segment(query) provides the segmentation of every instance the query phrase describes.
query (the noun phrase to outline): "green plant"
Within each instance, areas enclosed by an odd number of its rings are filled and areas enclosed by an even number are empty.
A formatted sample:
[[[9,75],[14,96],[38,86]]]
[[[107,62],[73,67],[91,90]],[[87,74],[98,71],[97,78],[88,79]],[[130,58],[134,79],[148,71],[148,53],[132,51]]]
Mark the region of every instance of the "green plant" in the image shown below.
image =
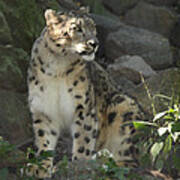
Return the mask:
[[[8,153],[9,153],[15,150],[16,149],[14,145],[10,144],[9,143],[9,142],[3,140],[3,139],[0,135],[0,156],[1,158],[5,158],[8,157]]]
[[[0,157],[1,161],[0,168],[0,179],[7,179],[9,173],[8,169],[4,164],[6,163],[5,160],[9,161],[8,158],[9,158],[9,154],[13,151],[17,150],[16,149],[14,145],[9,144],[9,142],[3,140],[3,139],[0,135]]]
[[[42,160],[46,159],[50,157],[54,156],[54,152],[50,151],[42,152],[40,156],[36,157],[35,155],[35,151],[31,148],[28,148],[27,151],[27,155],[23,152],[19,150],[16,146],[11,144],[7,141],[3,140],[3,139],[0,135],[0,160],[1,158],[0,167],[0,179],[7,179],[12,175],[10,171],[8,170],[13,168],[15,170],[14,174],[18,179],[23,180],[35,180],[35,178],[33,177],[27,177],[24,172],[25,172],[28,167],[27,166],[28,163],[37,165],[41,168],[43,168],[42,165]]]
[[[180,105],[177,100],[173,103],[172,98],[162,95],[161,94],[161,99],[163,96],[167,101],[171,100],[168,107],[167,106],[167,110],[155,114],[153,119],[152,122],[140,121],[133,122],[135,128],[141,130],[146,136],[145,141],[140,142],[139,145],[143,146],[143,149],[144,147],[146,153],[142,154],[141,159],[141,163],[156,169],[160,170],[164,169],[166,172],[171,173],[172,169],[175,169],[176,171],[180,170],[180,156],[179,158],[178,154],[180,151]],[[153,107],[155,107],[154,104]]]
[[[175,168],[180,169],[180,166],[176,163],[176,159],[179,159],[178,162],[180,159],[180,158],[176,157],[176,153],[180,146],[179,147],[180,139],[180,105],[178,104],[173,104],[172,107],[168,107],[168,109],[167,110],[160,113],[159,113],[154,117],[153,122],[157,124],[158,126],[156,133],[156,137],[158,137],[159,141],[151,147],[151,153],[153,157],[154,162],[155,161],[157,156],[161,154],[162,159],[166,161],[167,160],[171,157],[169,157],[170,155],[175,158],[173,158]]]

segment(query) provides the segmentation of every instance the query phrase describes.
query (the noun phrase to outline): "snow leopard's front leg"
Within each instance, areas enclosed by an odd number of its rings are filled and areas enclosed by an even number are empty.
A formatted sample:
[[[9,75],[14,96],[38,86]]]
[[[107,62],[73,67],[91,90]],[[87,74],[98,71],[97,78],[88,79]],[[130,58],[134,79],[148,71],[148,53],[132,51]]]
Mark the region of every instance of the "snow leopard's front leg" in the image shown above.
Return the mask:
[[[98,121],[96,116],[95,101],[93,87],[89,86],[88,88],[82,88],[81,90],[75,91],[75,95],[74,96],[76,103],[75,117],[72,130],[73,138],[73,145],[72,154],[73,152],[72,160],[83,159],[90,159],[93,154],[95,151],[95,147],[96,139],[98,131]],[[82,95],[77,95],[80,94]]]
[[[43,153],[44,152],[50,151],[54,151],[56,146],[57,141],[59,134],[59,129],[57,125],[50,119],[45,115],[37,112],[33,114],[33,127],[35,135],[35,144],[37,148],[37,152],[36,155],[37,157]],[[50,157],[43,159],[41,163],[40,161],[41,166],[39,166],[35,164],[29,164],[27,169],[26,174],[30,176],[35,176],[39,178],[51,177],[52,174],[54,170],[53,169],[53,157]]]

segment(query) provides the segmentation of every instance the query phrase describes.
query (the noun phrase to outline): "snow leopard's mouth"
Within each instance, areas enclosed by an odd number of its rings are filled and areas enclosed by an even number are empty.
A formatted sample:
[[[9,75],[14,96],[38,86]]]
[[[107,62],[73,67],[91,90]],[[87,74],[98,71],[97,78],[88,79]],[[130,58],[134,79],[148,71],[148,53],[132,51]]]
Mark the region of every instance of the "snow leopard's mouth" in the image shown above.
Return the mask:
[[[79,53],[81,56],[85,56],[83,55],[88,56],[89,56],[93,54],[94,52],[94,50],[93,50],[89,52],[85,51],[83,51]]]
[[[83,50],[82,52],[79,52],[79,55],[81,55],[83,59],[87,61],[91,61],[94,60],[96,51],[97,51],[98,47],[97,45],[96,47],[91,50],[92,51],[87,51]]]

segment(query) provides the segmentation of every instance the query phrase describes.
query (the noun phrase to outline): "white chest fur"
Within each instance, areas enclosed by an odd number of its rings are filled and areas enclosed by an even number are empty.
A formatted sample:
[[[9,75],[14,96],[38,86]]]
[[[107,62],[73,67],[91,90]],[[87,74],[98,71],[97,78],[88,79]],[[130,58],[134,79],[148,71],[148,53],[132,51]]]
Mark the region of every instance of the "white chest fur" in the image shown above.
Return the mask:
[[[43,82],[44,90],[45,91],[41,92],[38,87],[30,88],[29,95],[30,104],[31,110],[34,113],[38,112],[43,113],[51,119],[53,124],[57,127],[58,126],[62,128],[71,126],[74,116],[74,112],[75,110],[72,96],[68,92],[68,88],[65,79],[50,79],[47,81]]]

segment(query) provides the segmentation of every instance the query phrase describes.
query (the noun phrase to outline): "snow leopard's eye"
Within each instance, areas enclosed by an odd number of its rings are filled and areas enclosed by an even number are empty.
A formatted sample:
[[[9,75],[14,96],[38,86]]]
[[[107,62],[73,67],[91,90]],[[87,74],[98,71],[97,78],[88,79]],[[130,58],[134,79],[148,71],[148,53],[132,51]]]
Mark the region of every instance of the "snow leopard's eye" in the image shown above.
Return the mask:
[[[78,32],[82,32],[82,28],[79,26],[73,26],[71,29],[74,31]]]

